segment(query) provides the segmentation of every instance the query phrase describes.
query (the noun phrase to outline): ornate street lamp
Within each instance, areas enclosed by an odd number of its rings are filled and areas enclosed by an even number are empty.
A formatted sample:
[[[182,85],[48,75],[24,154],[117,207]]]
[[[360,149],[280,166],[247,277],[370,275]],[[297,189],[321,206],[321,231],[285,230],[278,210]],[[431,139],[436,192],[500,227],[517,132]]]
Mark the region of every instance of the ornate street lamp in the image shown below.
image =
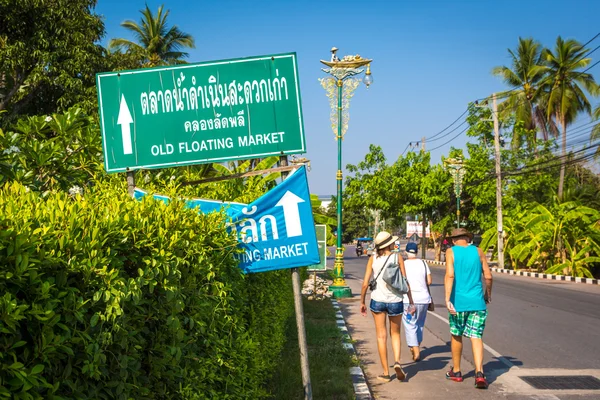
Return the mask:
[[[319,80],[330,101],[331,112],[330,116],[332,129],[338,144],[338,168],[336,177],[337,181],[337,242],[334,266],[334,281],[330,289],[336,298],[351,296],[351,290],[346,284],[344,277],[344,267],[342,239],[342,140],[347,130],[349,118],[349,104],[355,90],[360,85],[360,80],[353,77],[365,71],[362,67],[367,67],[363,81],[368,88],[373,81],[370,69],[371,59],[365,59],[358,55],[345,56],[340,60],[336,54],[338,49],[334,47],[331,51],[331,61],[320,61],[328,67],[321,69],[333,77],[321,78]]]
[[[457,159],[449,158],[444,161],[446,168],[450,173],[454,181],[454,189],[456,197],[457,207],[456,215],[457,217],[457,228],[460,228],[460,201],[462,190],[462,182],[466,171],[464,167],[463,160],[459,158]]]

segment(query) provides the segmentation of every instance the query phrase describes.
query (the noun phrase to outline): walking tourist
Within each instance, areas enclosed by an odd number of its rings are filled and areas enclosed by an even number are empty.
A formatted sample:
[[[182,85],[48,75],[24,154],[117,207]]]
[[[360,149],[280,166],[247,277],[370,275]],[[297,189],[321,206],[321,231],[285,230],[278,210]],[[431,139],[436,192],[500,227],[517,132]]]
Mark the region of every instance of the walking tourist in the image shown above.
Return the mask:
[[[418,244],[410,241],[405,248],[407,259],[404,261],[406,273],[406,277],[410,286],[415,309],[414,316],[409,311],[407,306],[403,316],[403,325],[407,344],[411,350],[413,361],[420,361],[420,345],[423,339],[424,326],[428,309],[433,301],[430,293],[429,286],[432,282],[431,272],[426,262],[418,257]],[[410,300],[405,294],[403,301],[406,303]]]
[[[389,366],[387,356],[387,336],[386,319],[389,319],[391,340],[394,358],[394,369],[398,380],[403,380],[407,377],[400,364],[401,348],[401,323],[404,305],[403,296],[395,293],[383,279],[382,272],[387,265],[398,264],[402,274],[406,276],[403,258],[393,251],[394,245],[398,237],[386,232],[380,232],[375,239],[375,251],[367,264],[361,292],[361,314],[366,317],[367,311],[365,300],[367,290],[370,286],[371,292],[370,309],[374,318],[377,338],[378,351],[383,372],[377,378],[384,381],[388,381],[392,379],[389,374]],[[409,287],[408,299],[412,306],[413,303]],[[374,281],[370,282],[372,276]]]
[[[446,378],[458,382],[463,382],[460,362],[462,354],[463,342],[463,336],[470,338],[475,366],[475,387],[481,389],[487,389],[488,383],[483,372],[483,352],[484,348],[482,339],[487,317],[487,303],[491,302],[492,282],[492,276],[484,252],[474,245],[468,244],[474,237],[465,228],[453,229],[451,236],[453,246],[446,251],[445,299],[449,314],[453,366],[446,374]],[[482,273],[485,281],[485,293],[482,285]]]

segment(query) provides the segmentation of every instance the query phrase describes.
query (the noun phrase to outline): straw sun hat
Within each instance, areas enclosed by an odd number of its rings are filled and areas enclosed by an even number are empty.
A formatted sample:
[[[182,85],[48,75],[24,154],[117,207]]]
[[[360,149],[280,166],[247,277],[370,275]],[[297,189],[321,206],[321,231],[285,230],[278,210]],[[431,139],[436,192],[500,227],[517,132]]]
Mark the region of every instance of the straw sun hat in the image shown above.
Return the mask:
[[[379,233],[378,233],[374,241],[374,244],[377,249],[382,249],[387,247],[391,245],[397,240],[399,239],[397,238],[399,237],[391,235],[389,232],[383,231]]]

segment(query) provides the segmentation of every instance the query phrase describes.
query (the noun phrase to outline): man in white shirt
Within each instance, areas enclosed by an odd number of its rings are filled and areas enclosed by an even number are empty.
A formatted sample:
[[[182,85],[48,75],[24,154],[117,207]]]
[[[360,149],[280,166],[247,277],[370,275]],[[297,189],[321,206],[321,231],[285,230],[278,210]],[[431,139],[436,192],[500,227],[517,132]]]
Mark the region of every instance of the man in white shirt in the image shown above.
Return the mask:
[[[423,339],[424,326],[428,308],[432,300],[429,289],[432,279],[430,269],[425,261],[417,257],[418,251],[418,245],[413,242],[409,242],[406,247],[407,260],[405,262],[406,277],[410,286],[415,308],[415,314],[411,315],[407,307],[403,316],[403,323],[407,343],[411,350],[414,361],[420,361],[420,345]],[[403,300],[408,303],[408,298]]]

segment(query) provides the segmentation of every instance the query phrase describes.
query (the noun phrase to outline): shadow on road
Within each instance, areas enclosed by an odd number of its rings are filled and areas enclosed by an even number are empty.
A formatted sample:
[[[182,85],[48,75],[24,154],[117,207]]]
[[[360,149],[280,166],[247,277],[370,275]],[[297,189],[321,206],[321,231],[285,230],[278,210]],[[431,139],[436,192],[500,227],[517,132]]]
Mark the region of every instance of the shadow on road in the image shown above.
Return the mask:
[[[402,366],[408,377],[406,381],[409,381],[411,377],[415,376],[421,372],[430,371],[440,371],[440,374],[443,374],[444,369],[450,360],[450,356],[441,356],[437,357],[432,357],[426,358],[419,362],[414,362],[410,364]]]
[[[421,351],[420,353],[422,361],[426,359],[432,355],[439,353],[443,353],[448,352],[448,346],[442,345],[435,345],[437,346],[429,347],[424,347]]]
[[[496,379],[510,370],[510,369],[506,364],[496,357],[492,357],[494,359],[484,364],[483,369],[489,384],[490,383],[493,383]],[[523,365],[523,362],[513,357],[504,355],[505,356],[501,356],[506,360],[510,361],[513,365],[519,367]],[[466,379],[475,377],[475,371],[473,370],[466,372],[462,367],[463,371],[463,378]],[[450,352],[450,342],[447,342],[447,346],[440,346],[445,348]]]

